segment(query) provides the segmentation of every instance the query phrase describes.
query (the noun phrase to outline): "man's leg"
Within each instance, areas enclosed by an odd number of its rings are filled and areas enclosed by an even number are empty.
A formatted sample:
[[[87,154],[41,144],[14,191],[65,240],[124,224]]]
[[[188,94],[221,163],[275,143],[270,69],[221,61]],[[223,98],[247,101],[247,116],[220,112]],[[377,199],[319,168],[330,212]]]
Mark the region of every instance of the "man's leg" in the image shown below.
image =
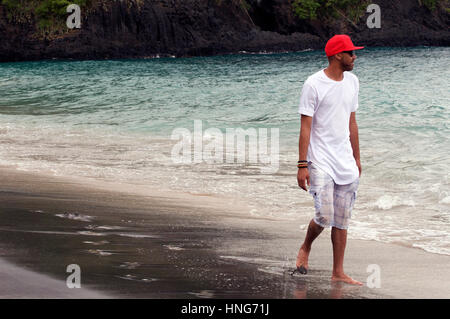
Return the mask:
[[[334,202],[334,215],[331,234],[331,238],[333,246],[333,268],[332,281],[339,282],[343,282],[356,285],[362,285],[362,283],[355,280],[345,274],[343,265],[344,263],[344,256],[347,239],[347,227],[348,227],[354,202],[356,198],[356,193],[359,183],[359,179],[350,184],[344,185],[335,185]]]
[[[323,227],[315,223],[313,219],[312,219],[309,224],[306,236],[304,242],[301,247],[298,254],[296,262],[296,266],[298,269],[301,265],[302,266],[306,269],[308,269],[308,259],[311,248],[313,242],[320,234],[323,231]]]
[[[358,285],[362,285],[362,283],[353,279],[345,274],[343,268],[345,248],[346,248],[347,234],[347,229],[340,229],[332,226],[331,236],[333,247],[333,266],[332,281],[339,282],[345,282],[351,284]]]
[[[317,167],[313,163],[309,163],[308,170],[309,170],[311,186],[310,191],[314,198],[315,211],[315,217],[310,221],[305,239],[298,253],[296,264],[297,269],[302,273],[305,274],[308,267],[308,259],[312,243],[320,234],[324,230],[324,226],[329,226],[333,216],[333,205],[334,183],[332,178],[328,174]],[[303,273],[300,268],[302,265],[304,269]]]

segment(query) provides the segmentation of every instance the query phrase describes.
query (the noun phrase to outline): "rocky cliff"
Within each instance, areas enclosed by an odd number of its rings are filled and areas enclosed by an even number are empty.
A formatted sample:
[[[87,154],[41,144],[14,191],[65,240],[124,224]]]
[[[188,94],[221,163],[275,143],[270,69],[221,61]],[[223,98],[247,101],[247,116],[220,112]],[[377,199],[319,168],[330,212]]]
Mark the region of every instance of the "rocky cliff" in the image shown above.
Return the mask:
[[[381,9],[381,29],[369,29],[366,24],[368,13],[363,12],[358,19],[351,21],[345,14],[331,19],[300,19],[292,9],[292,0],[108,0],[90,0],[82,9],[81,16],[82,24],[80,29],[41,27],[38,22],[38,15],[32,11],[25,15],[17,16],[17,9],[13,11],[4,4],[0,5],[0,61],[11,61],[62,58],[85,59],[126,58],[159,56],[184,56],[207,55],[242,52],[277,51],[292,51],[322,48],[326,40],[333,34],[348,33],[359,45],[374,46],[450,45],[449,17],[449,10],[442,4],[431,10],[417,0],[376,0]],[[66,16],[62,16],[60,25],[65,25]]]

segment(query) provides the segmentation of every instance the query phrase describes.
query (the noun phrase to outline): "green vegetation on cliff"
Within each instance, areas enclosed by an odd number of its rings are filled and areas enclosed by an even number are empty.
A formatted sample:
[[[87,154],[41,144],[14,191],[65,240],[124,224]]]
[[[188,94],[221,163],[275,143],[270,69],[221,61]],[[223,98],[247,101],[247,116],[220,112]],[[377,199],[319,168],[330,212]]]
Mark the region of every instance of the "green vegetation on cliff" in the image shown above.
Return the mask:
[[[418,0],[420,4],[426,6],[428,9],[433,10],[435,9],[438,2],[438,0]]]
[[[337,18],[340,16],[345,18],[350,21],[355,22],[363,15],[368,4],[372,3],[372,1],[364,0],[293,0],[292,6],[295,14],[301,19],[305,20],[324,19],[332,17]],[[450,0],[417,0],[419,5],[427,7],[430,10],[435,10],[439,5],[448,10]]]
[[[62,29],[65,25],[66,18],[68,14],[66,10],[70,4],[76,4],[83,8],[88,4],[90,0],[1,0],[1,4],[3,4],[7,10],[7,16],[10,21],[21,23],[36,21],[40,30],[50,32]]]
[[[61,22],[65,23],[65,18],[68,14],[66,10],[70,4],[76,4],[83,8],[87,4],[87,0],[43,0],[40,4],[36,9],[36,14],[39,20],[39,26],[46,29],[49,28],[53,28],[61,25]]]
[[[292,5],[295,13],[300,19],[307,20],[330,18],[338,18],[339,16],[344,17],[353,22],[355,22],[364,13],[367,6],[371,1],[365,0],[294,0]]]

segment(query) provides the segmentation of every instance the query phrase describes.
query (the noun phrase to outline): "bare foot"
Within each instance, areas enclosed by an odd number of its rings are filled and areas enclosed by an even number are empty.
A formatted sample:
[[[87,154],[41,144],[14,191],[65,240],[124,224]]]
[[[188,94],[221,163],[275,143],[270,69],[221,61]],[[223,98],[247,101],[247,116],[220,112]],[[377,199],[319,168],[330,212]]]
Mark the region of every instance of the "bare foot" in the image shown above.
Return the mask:
[[[296,266],[298,270],[301,266],[302,267],[305,269],[305,274],[308,268],[308,259],[310,250],[305,249],[303,246],[302,246],[299,251],[296,261]]]
[[[361,286],[364,284],[360,282],[353,279],[345,274],[341,274],[343,275],[333,275],[332,278],[332,282],[342,282],[353,285],[357,285]]]

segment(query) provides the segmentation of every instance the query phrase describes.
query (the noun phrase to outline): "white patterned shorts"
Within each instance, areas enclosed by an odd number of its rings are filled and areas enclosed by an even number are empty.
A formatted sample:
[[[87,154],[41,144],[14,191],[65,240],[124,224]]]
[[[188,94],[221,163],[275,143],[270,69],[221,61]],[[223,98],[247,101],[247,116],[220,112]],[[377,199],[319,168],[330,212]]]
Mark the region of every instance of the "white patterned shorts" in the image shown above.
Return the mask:
[[[332,178],[332,177],[309,161],[308,167],[310,178],[310,193],[313,195],[315,204],[315,211],[314,222],[322,227],[335,227],[341,229],[347,229],[351,216],[351,212],[356,198],[359,182],[359,178],[352,183],[344,185],[337,185]]]

